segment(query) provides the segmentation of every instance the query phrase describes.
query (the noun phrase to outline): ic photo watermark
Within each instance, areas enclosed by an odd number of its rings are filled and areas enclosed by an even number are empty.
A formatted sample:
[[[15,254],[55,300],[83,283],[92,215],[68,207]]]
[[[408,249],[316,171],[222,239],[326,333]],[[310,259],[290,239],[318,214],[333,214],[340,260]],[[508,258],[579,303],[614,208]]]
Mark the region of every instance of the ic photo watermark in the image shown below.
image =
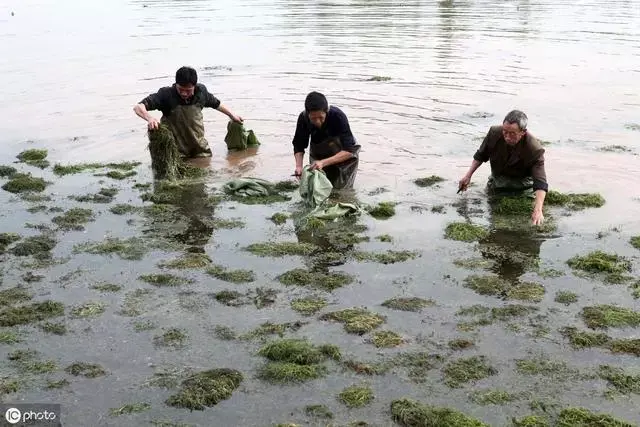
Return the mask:
[[[61,405],[57,404],[0,404],[0,426],[33,427],[58,427],[62,426],[61,417]]]

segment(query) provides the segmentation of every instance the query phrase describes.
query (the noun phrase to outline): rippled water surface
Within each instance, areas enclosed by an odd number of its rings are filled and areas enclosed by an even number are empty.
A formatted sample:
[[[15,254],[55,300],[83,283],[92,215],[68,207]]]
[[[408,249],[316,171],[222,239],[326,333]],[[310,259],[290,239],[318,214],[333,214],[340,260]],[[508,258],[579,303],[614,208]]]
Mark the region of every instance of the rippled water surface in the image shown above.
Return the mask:
[[[0,342],[0,379],[25,377],[6,356],[14,350],[32,348],[59,365],[50,379],[68,378],[69,386],[47,390],[42,376],[24,381],[17,393],[0,393],[0,402],[61,402],[67,426],[136,426],[147,425],[266,426],[289,422],[301,425],[344,425],[360,419],[376,426],[393,425],[388,405],[404,395],[428,404],[452,407],[494,426],[511,426],[511,418],[530,415],[533,400],[558,401],[561,407],[580,406],[640,424],[638,392],[614,396],[601,378],[519,376],[514,361],[540,354],[586,372],[595,372],[599,365],[621,366],[637,375],[638,356],[597,349],[574,350],[557,330],[567,325],[585,329],[579,314],[582,307],[614,303],[640,312],[640,304],[627,287],[576,276],[565,263],[572,256],[600,249],[629,257],[634,280],[638,280],[638,250],[629,244],[630,237],[639,235],[640,125],[640,5],[639,1],[470,1],[342,1],[114,0],[106,2],[27,0],[0,3],[0,74],[4,77],[0,113],[0,163],[10,165],[21,150],[44,147],[53,163],[141,161],[136,177],[121,181],[84,174],[61,177],[23,164],[12,165],[52,181],[46,192],[53,200],[31,203],[2,190],[2,230],[27,236],[39,233],[25,224],[50,223],[53,214],[26,210],[37,205],[92,208],[98,217],[83,230],[57,231],[56,257],[71,257],[64,264],[35,268],[21,266],[23,259],[4,253],[2,290],[24,285],[37,299],[53,299],[70,308],[88,301],[101,301],[107,307],[102,315],[86,319],[66,315],[67,335],[44,334],[36,325],[19,326],[22,342]],[[362,151],[355,196],[361,204],[396,201],[396,216],[384,222],[363,214],[369,240],[357,246],[366,251],[407,250],[420,252],[418,258],[390,265],[350,260],[336,267],[358,279],[352,284],[323,295],[330,303],[321,313],[362,305],[388,317],[383,328],[397,332],[406,340],[399,349],[377,349],[363,336],[345,333],[341,325],[301,316],[290,308],[290,301],[310,292],[278,283],[282,272],[307,265],[304,257],[261,258],[240,250],[251,243],[273,240],[299,240],[290,221],[279,227],[267,219],[274,213],[294,211],[296,201],[267,206],[224,202],[213,208],[197,205],[233,177],[256,176],[275,181],[288,179],[294,168],[291,141],[307,92],[318,89],[347,114]],[[555,278],[533,271],[516,273],[546,286],[545,297],[535,305],[544,319],[532,316],[461,332],[458,309],[476,304],[495,306],[507,304],[495,296],[479,295],[461,284],[472,272],[452,262],[482,255],[476,244],[443,240],[443,230],[452,220],[492,224],[482,189],[489,172],[487,164],[474,175],[475,186],[465,195],[456,195],[457,181],[465,172],[482,137],[514,107],[528,113],[530,132],[545,142],[549,187],[562,192],[599,193],[607,200],[603,207],[555,215],[558,231],[546,239],[515,235],[515,248],[539,259],[544,269],[561,270]],[[262,146],[254,153],[227,153],[224,141],[227,118],[214,110],[205,111],[206,134],[213,151],[211,178],[179,203],[185,226],[170,238],[206,253],[219,265],[253,270],[258,278],[252,284],[234,284],[215,279],[199,270],[176,272],[194,281],[183,287],[156,288],[138,280],[139,275],[159,272],[158,263],[179,255],[154,249],[138,261],[115,257],[73,252],[74,245],[106,238],[148,235],[154,222],[141,214],[115,215],[108,209],[118,203],[145,206],[133,184],[151,182],[145,123],[132,112],[133,104],[171,82],[178,66],[194,65],[202,82],[257,134]],[[381,376],[363,376],[333,364],[327,377],[298,385],[274,386],[254,377],[264,360],[255,354],[264,341],[222,341],[212,331],[217,324],[245,333],[265,322],[296,322],[309,322],[287,336],[337,344],[346,359],[370,360],[406,351],[427,351],[451,359],[485,354],[499,373],[459,389],[444,385],[441,367],[434,368],[421,383],[401,369]],[[175,391],[144,385],[156,371],[169,367],[203,369],[226,367],[240,370],[246,378],[231,398],[203,411],[180,410],[163,403]],[[224,306],[209,295],[226,289],[246,291],[261,286],[278,290],[276,302],[267,308]],[[335,398],[345,386],[365,383],[372,387],[376,398],[368,407],[349,409]],[[479,405],[469,398],[473,391],[487,388],[530,393],[529,397],[500,405]],[[430,298],[438,304],[418,312],[399,312],[380,306],[384,300],[399,296]],[[169,327],[184,328],[189,338],[187,346],[179,350],[154,347],[154,337]],[[71,377],[62,369],[77,360],[101,364],[109,375],[97,378]],[[110,204],[72,202],[67,195],[93,193],[111,185],[120,191]],[[128,294],[140,288],[152,290],[137,317],[121,315]],[[326,404],[336,416],[327,422],[306,416],[305,405]],[[109,409],[146,401],[152,409],[129,415],[112,416]],[[244,228],[208,227],[207,217],[243,220]],[[568,306],[554,302],[556,291],[569,290],[579,294],[579,303]],[[463,337],[477,344],[465,353],[451,352],[447,341]],[[416,187],[413,179],[437,174],[446,180],[434,188]],[[611,337],[637,339],[639,328],[605,329]],[[89,287],[102,281],[122,285],[120,292],[100,293]],[[45,279],[27,283],[22,276],[29,270]],[[150,322],[155,329],[136,331],[134,322]],[[392,244],[375,240],[381,234],[393,235]],[[443,214],[430,211],[442,204]]]

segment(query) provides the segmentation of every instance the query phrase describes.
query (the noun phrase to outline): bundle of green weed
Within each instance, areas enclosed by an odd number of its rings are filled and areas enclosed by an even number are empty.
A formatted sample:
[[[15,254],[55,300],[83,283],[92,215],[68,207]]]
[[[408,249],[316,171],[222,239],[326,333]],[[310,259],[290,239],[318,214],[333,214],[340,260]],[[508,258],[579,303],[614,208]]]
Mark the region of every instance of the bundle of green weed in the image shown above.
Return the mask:
[[[149,139],[149,143],[148,147],[150,152],[152,169],[156,179],[174,180],[188,178],[196,178],[204,174],[204,170],[187,165],[182,161],[180,153],[173,134],[169,128],[165,125],[161,124],[156,130],[149,130],[148,135]]]

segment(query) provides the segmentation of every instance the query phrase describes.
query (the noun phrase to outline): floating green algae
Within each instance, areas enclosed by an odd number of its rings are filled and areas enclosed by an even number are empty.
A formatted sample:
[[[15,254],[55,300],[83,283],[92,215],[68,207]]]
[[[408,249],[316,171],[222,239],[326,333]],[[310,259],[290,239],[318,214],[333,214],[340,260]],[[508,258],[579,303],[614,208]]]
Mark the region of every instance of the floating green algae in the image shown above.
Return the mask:
[[[276,279],[286,286],[303,286],[330,291],[347,285],[353,282],[354,278],[350,275],[346,273],[338,271],[311,271],[299,268],[288,271],[278,276]]]
[[[445,179],[439,176],[433,175],[430,176],[416,179],[413,181],[417,186],[422,187],[429,187],[434,186],[434,185],[445,181]]]
[[[80,318],[95,317],[101,315],[106,309],[106,303],[90,301],[71,308],[70,314],[74,317]]]
[[[395,207],[396,203],[392,202],[380,202],[375,206],[367,208],[368,214],[377,219],[387,219],[393,217],[395,214]]]
[[[376,239],[380,241],[381,242],[385,242],[389,243],[393,242],[393,238],[391,235],[387,234],[383,234],[383,235],[376,236]]]
[[[361,308],[351,308],[324,314],[320,317],[320,320],[329,320],[343,323],[345,331],[349,333],[362,334],[372,331],[378,327],[386,321],[386,317]]]
[[[328,304],[326,298],[316,297],[308,297],[306,298],[300,298],[292,300],[290,304],[292,309],[305,316],[315,315],[318,312]]]
[[[333,414],[327,406],[323,405],[307,405],[304,409],[306,415],[314,418],[329,419],[333,419]]]
[[[513,418],[513,427],[552,427],[548,420],[544,417],[535,415],[530,415],[519,419]]]
[[[485,356],[472,356],[474,357],[460,358],[448,363],[443,369],[444,381],[447,386],[454,388],[458,388],[462,387],[467,383],[472,383],[485,378],[498,374],[497,369],[490,365]]]
[[[65,335],[67,332],[67,326],[62,323],[61,323],[46,322],[42,324],[41,323],[40,328],[43,332],[52,334],[57,335]]]
[[[578,296],[576,293],[568,291],[558,291],[555,296],[554,301],[565,305],[569,305],[578,301]]]
[[[339,357],[334,346],[316,346],[303,339],[281,339],[267,344],[258,351],[259,355],[269,360],[259,371],[258,378],[275,383],[296,383],[324,376],[327,372],[327,367],[321,364],[326,359]]]
[[[391,402],[391,414],[394,421],[403,426],[408,427],[489,427],[489,425],[468,416],[452,408],[429,406],[407,398],[397,399]]]
[[[368,81],[377,82],[390,81],[391,79],[391,77],[385,76],[374,76],[366,80]]]
[[[89,363],[83,362],[75,362],[66,368],[65,367],[65,372],[75,376],[83,376],[87,378],[95,378],[106,375],[108,373],[98,364]]]
[[[308,323],[298,322],[291,322],[276,324],[277,323],[267,322],[263,323],[253,330],[247,333],[240,336],[239,338],[243,340],[251,340],[257,338],[265,338],[271,335],[277,335],[281,337],[288,331],[295,331],[299,329]]]
[[[137,237],[131,237],[126,239],[114,238],[107,238],[101,242],[89,242],[76,245],[73,250],[76,254],[81,252],[85,252],[90,254],[109,255],[115,254],[124,260],[142,260],[147,251],[151,249],[149,242]]]
[[[122,290],[124,286],[108,283],[100,283],[91,286],[91,289],[97,290],[101,292],[118,292]]]
[[[556,422],[556,427],[636,427],[632,424],[603,413],[595,413],[583,408],[566,408],[561,411]]]
[[[7,306],[11,306],[15,304],[31,300],[33,297],[25,288],[16,286],[12,288],[6,289],[0,291],[0,307]]]
[[[162,268],[175,269],[194,269],[206,267],[212,263],[210,257],[205,254],[199,253],[186,253],[175,259],[168,261],[162,261],[157,265]]]
[[[113,169],[127,171],[131,170],[142,164],[141,162],[125,161],[126,162],[114,163],[83,163],[72,165],[67,165],[55,164],[53,170],[55,175],[62,176],[81,173],[88,170],[110,168],[108,169]]]
[[[47,168],[51,164],[46,159],[48,155],[48,150],[44,149],[29,149],[24,151],[23,151],[16,156],[20,161],[29,165],[37,167],[43,169]]]
[[[128,204],[116,204],[109,209],[111,213],[112,213],[116,215],[125,215],[131,213],[137,212],[139,209],[138,207]]]
[[[51,250],[53,250],[57,244],[56,240],[48,235],[43,234],[36,236],[30,236],[17,243],[10,251],[13,254],[17,256],[25,256],[48,257]]]
[[[634,236],[630,238],[629,242],[634,248],[639,249],[640,249],[640,236]]]
[[[50,183],[39,177],[34,177],[29,173],[16,173],[1,187],[6,191],[16,194],[41,192],[45,190]]]
[[[213,331],[215,336],[220,339],[227,341],[234,340],[238,337],[237,336],[236,332],[231,328],[226,326],[220,325],[216,325]]]
[[[71,208],[62,215],[53,217],[51,221],[63,230],[68,230],[83,231],[87,222],[95,221],[95,216],[92,210],[80,208]]]
[[[605,200],[601,195],[594,193],[570,193],[564,194],[551,190],[547,192],[545,199],[545,204],[549,206],[562,206],[574,210],[578,210],[588,208],[596,208],[604,206]]]
[[[640,357],[640,339],[615,339],[609,336],[604,333],[598,332],[581,331],[574,327],[565,327],[560,329],[560,333],[568,339],[573,348],[580,349],[594,347],[598,347],[607,349],[614,353],[623,353],[634,354]]]
[[[492,206],[492,212],[497,215],[530,215],[533,208],[533,200],[527,197],[500,197]]]
[[[126,404],[118,408],[114,408],[110,409],[110,415],[115,416],[125,415],[147,411],[147,410],[151,409],[151,404],[144,402],[140,402],[138,403]]]
[[[352,254],[355,260],[377,262],[383,264],[391,264],[408,261],[414,259],[419,256],[419,253],[415,251],[410,251],[404,250],[402,251],[388,250],[385,252],[379,253],[371,252],[357,251]]]
[[[13,331],[7,330],[9,331],[0,331],[0,344],[10,345],[22,342],[23,339],[22,339],[21,335],[14,331]]]
[[[179,348],[184,346],[188,338],[186,333],[183,329],[177,328],[169,328],[160,335],[155,336],[153,339],[154,344],[159,347],[168,347]]]
[[[245,305],[254,304],[259,309],[272,305],[276,301],[277,295],[277,291],[273,289],[259,287],[244,294],[237,291],[224,290],[213,295],[217,301],[228,306],[237,307]]]
[[[545,288],[540,284],[532,282],[520,282],[513,284],[506,280],[498,276],[488,275],[470,275],[464,281],[464,286],[475,291],[480,295],[495,296],[500,296],[506,299],[511,299],[535,302],[540,302],[544,296],[545,292]]]
[[[455,339],[448,342],[448,347],[455,351],[463,350],[471,348],[475,346],[474,342],[470,340],[464,339]]]
[[[193,279],[189,279],[175,275],[164,273],[159,274],[152,274],[140,275],[138,279],[157,287],[175,287],[187,284],[194,283]]]
[[[16,168],[11,166],[1,165],[0,166],[0,177],[5,178],[10,178],[14,176],[18,172]]]
[[[481,405],[501,405],[512,402],[521,398],[519,395],[510,393],[504,390],[484,389],[472,392],[469,398],[472,402]]]
[[[640,312],[636,312],[630,309],[608,304],[585,307],[582,310],[581,315],[586,325],[592,329],[601,329],[627,327],[636,327],[640,325]]]
[[[110,171],[104,174],[104,176],[117,180],[123,180],[137,175],[137,171],[130,171],[124,172],[116,170],[112,171]]]
[[[485,238],[489,235],[489,231],[484,227],[464,222],[454,222],[447,225],[445,229],[445,238],[452,240],[467,242],[471,242],[481,240]]]
[[[33,303],[28,305],[14,306],[7,308],[0,312],[0,326],[4,327],[8,327],[36,322],[64,315],[64,306],[62,303],[49,300],[41,302]]]
[[[589,253],[583,256],[576,255],[568,260],[567,263],[571,268],[584,271],[590,273],[599,273],[622,274],[627,273],[631,271],[631,262],[625,257],[596,250]]]
[[[385,301],[381,304],[382,306],[396,310],[406,311],[417,312],[424,308],[432,306],[436,304],[434,300],[430,299],[426,299],[415,297],[396,297]]]
[[[244,248],[247,251],[255,255],[263,257],[273,257],[296,256],[308,256],[320,249],[319,247],[313,244],[302,242],[265,242],[261,243],[257,243],[251,244]]]
[[[398,334],[392,331],[379,331],[374,333],[371,340],[375,347],[380,348],[391,348],[396,347],[400,345],[404,342],[403,338]]]
[[[374,396],[373,391],[370,387],[362,385],[353,385],[348,387],[347,387],[340,392],[338,396],[338,399],[349,408],[357,408],[366,406],[374,400]]]
[[[219,368],[198,372],[190,376],[181,383],[180,391],[167,399],[165,403],[170,406],[195,410],[204,410],[208,407],[214,406],[220,402],[229,399],[233,393],[240,385],[244,379],[243,374],[236,370],[224,368]]]
[[[284,213],[274,213],[270,218],[271,221],[277,225],[280,225],[285,224],[288,218],[288,215]]]
[[[626,395],[633,393],[634,394],[640,394],[640,374],[636,373],[630,373],[621,368],[607,365],[600,365],[598,371],[599,377],[607,381],[610,387],[612,387],[619,392]]]
[[[206,273],[220,280],[221,280],[233,283],[248,283],[252,282],[256,280],[256,276],[254,272],[250,270],[240,269],[235,270],[231,270],[219,265],[215,265],[210,267],[206,270]]]

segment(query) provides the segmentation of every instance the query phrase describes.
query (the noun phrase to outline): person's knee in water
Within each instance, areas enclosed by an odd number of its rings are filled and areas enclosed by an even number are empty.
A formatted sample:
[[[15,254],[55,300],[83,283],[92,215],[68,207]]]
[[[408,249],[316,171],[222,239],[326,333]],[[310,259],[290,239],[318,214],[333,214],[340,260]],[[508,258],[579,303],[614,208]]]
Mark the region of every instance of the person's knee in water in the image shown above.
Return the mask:
[[[541,225],[544,219],[542,211],[548,186],[545,168],[544,150],[541,144],[527,129],[528,119],[525,113],[514,109],[506,115],[501,126],[492,126],[489,130],[482,143],[474,155],[472,163],[467,172],[459,182],[459,191],[465,191],[468,187],[475,171],[485,162],[490,161],[491,171],[488,186],[491,192],[499,193],[503,191],[507,193],[532,191],[535,197],[531,218],[533,225]]]
[[[196,70],[190,67],[182,67],[177,70],[175,77],[175,83],[171,86],[162,87],[155,93],[149,95],[136,104],[133,109],[136,114],[148,123],[148,130],[153,131],[161,124],[166,125],[171,131],[181,154],[186,157],[210,157],[212,153],[204,134],[204,127],[202,109],[207,108],[212,108],[226,115],[235,122],[242,123],[243,119],[232,112],[223,105],[219,99],[209,92],[206,86],[199,82]],[[162,116],[160,121],[148,113],[154,110],[162,111]]]
[[[327,99],[323,94],[314,91],[309,93],[305,100],[305,110],[299,114],[295,132],[292,143],[294,148],[295,168],[294,176],[300,177],[302,172],[305,150],[309,148],[310,169],[324,170],[335,189],[352,187],[355,179],[359,163],[359,153],[360,147],[353,136],[347,116],[342,110],[334,106],[329,106]]]

